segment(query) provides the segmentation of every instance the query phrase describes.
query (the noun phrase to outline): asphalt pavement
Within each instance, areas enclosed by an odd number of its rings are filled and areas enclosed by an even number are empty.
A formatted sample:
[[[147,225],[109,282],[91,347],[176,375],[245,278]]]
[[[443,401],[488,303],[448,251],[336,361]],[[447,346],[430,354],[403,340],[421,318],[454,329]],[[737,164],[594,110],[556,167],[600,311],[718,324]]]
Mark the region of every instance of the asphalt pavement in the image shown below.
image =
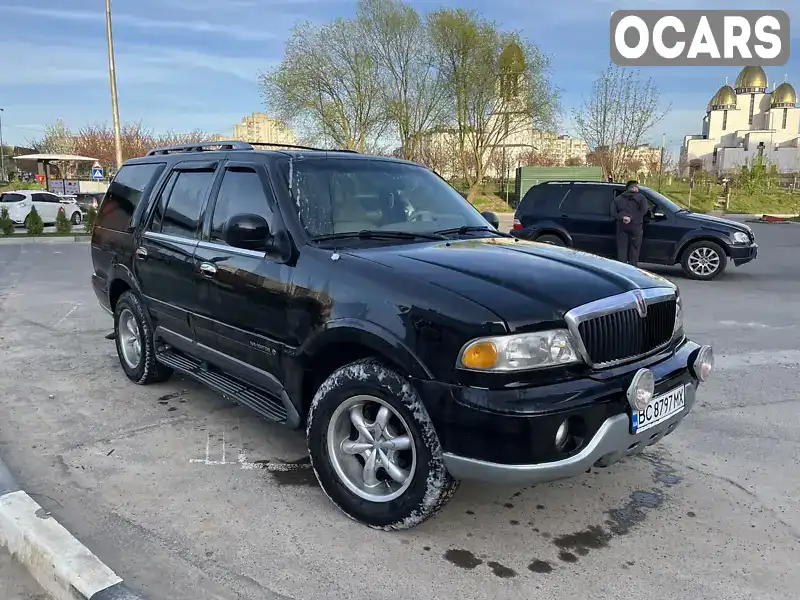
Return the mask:
[[[688,281],[674,268],[657,270],[679,283],[685,303],[687,333],[697,341],[714,343],[719,370],[701,390],[694,410],[675,433],[641,457],[564,482],[522,489],[464,484],[442,513],[415,529],[398,533],[375,532],[344,517],[324,496],[307,467],[304,436],[264,422],[179,376],[164,384],[141,388],[129,382],[120,369],[113,342],[103,339],[111,330],[111,319],[98,305],[89,284],[91,265],[88,244],[0,245],[0,379],[3,383],[0,454],[28,493],[133,587],[155,600],[225,600],[287,598],[310,600],[605,598],[780,600],[796,597],[800,586],[800,395],[797,390],[800,361],[800,225],[752,225],[761,248],[758,260],[709,283]]]

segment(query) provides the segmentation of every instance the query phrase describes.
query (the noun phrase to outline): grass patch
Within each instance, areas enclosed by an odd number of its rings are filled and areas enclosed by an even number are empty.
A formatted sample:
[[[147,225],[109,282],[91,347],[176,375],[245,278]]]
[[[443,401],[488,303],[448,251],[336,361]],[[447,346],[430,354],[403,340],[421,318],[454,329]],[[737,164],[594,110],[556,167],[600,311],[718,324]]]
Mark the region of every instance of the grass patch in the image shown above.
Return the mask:
[[[491,211],[497,213],[504,213],[513,212],[513,209],[503,199],[498,196],[492,195],[479,195],[467,199],[480,211]]]
[[[783,188],[773,188],[767,192],[750,194],[741,189],[731,189],[730,202],[727,212],[732,213],[755,214],[773,213],[780,214],[800,214],[800,191],[794,191]],[[699,213],[707,212],[718,209],[715,205],[717,198],[723,196],[724,189],[722,185],[712,184],[698,184],[692,191],[690,204],[688,183],[677,180],[673,180],[671,184],[664,184],[661,188],[661,193],[678,204]],[[658,189],[654,181],[651,187]]]

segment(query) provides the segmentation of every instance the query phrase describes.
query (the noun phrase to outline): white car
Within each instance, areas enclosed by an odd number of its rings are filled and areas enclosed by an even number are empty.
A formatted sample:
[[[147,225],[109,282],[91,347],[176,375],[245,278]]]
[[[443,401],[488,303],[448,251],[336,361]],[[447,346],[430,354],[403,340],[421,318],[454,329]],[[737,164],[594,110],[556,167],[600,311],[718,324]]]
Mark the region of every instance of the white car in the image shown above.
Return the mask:
[[[4,208],[8,209],[9,217],[18,225],[26,225],[32,207],[35,207],[45,225],[55,224],[59,210],[63,209],[67,218],[75,225],[81,224],[83,217],[80,207],[73,201],[65,200],[52,193],[32,190],[7,191],[0,195],[0,209]]]

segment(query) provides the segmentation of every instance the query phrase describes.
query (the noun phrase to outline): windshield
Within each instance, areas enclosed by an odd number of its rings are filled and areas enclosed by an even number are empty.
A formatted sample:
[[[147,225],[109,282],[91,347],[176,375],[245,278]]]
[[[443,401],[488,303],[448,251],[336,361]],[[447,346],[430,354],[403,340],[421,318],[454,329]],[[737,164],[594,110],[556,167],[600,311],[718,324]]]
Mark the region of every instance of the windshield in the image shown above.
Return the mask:
[[[355,233],[366,230],[404,232],[415,234],[432,234],[438,231],[466,227],[491,228],[481,214],[448,184],[432,172],[420,166],[390,161],[338,158],[312,158],[304,157],[291,159],[282,166],[281,173],[298,211],[302,224],[311,237]]]
[[[640,186],[640,190],[644,191],[649,196],[659,202],[660,205],[667,211],[674,213],[685,209],[656,191],[644,186]]]

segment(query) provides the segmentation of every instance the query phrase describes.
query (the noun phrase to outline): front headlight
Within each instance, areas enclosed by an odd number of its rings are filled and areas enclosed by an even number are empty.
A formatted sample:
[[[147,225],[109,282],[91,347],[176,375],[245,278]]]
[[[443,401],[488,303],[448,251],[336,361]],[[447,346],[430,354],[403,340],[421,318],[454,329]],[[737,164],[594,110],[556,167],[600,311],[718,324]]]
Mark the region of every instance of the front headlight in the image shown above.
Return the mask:
[[[683,327],[683,319],[682,300],[679,294],[676,298],[676,305],[674,326],[673,333],[673,337],[679,337],[682,335]]]
[[[469,370],[491,372],[504,372],[537,369],[577,363],[582,362],[567,330],[550,330],[546,331],[513,335],[482,338],[470,341],[462,349],[459,355],[456,367]]]
[[[736,243],[742,244],[746,244],[750,242],[748,235],[742,232],[735,232],[732,236],[732,240]]]

